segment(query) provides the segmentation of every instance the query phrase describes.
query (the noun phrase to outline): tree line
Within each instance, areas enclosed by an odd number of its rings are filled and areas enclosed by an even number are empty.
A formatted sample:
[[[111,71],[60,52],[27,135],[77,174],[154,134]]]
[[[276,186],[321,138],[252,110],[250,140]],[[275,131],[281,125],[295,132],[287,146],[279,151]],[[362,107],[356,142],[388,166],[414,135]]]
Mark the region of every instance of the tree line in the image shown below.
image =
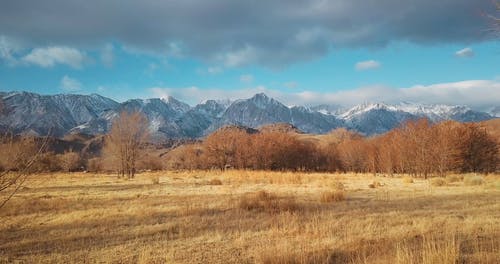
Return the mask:
[[[0,171],[75,171],[82,170],[98,172],[102,171],[115,172],[121,177],[132,178],[138,170],[174,169],[179,170],[210,169],[225,169],[229,168],[259,170],[314,171],[398,174],[409,174],[415,177],[442,176],[450,172],[457,173],[478,172],[485,173],[496,172],[499,168],[499,141],[478,123],[460,123],[452,121],[433,123],[425,119],[410,121],[387,133],[372,137],[365,137],[358,133],[341,128],[321,136],[313,136],[301,134],[294,131],[266,129],[256,130],[235,126],[230,126],[219,129],[196,143],[182,145],[170,150],[158,152],[149,142],[150,134],[146,117],[138,112],[123,112],[113,123],[109,133],[104,137],[104,146],[99,156],[92,157],[82,156],[80,152],[68,151],[58,154],[51,152],[38,153],[35,160],[30,158],[40,149],[36,140],[30,137],[5,137],[0,143]]]
[[[290,170],[369,173],[399,174],[403,173],[425,178],[431,175],[444,175],[449,172],[463,173],[470,172],[491,173],[499,169],[499,142],[478,124],[470,123],[465,124],[451,121],[434,124],[425,119],[415,120],[411,121],[385,134],[373,137],[365,137],[355,132],[344,129],[337,129],[321,139],[316,141],[295,133],[277,132],[265,132],[249,133],[244,129],[237,127],[226,127],[211,134],[201,143],[182,147],[171,153],[169,166],[178,169],[223,169],[228,167],[240,169],[269,170]]]

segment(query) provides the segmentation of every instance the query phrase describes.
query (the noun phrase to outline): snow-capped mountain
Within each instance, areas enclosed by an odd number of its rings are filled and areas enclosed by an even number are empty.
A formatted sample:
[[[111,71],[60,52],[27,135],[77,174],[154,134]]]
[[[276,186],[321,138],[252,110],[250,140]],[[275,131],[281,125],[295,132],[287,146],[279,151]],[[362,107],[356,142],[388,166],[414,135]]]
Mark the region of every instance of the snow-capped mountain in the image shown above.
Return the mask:
[[[489,114],[495,117],[500,117],[500,106],[496,106],[498,107],[493,107],[489,112]]]
[[[99,116],[103,113],[112,109],[115,109],[119,104],[111,99],[103,97],[97,94],[92,94],[88,96],[83,96],[71,94],[60,94],[52,97],[55,103],[59,105],[68,110],[71,116],[76,123],[80,123],[87,122]]]
[[[227,103],[219,101],[213,100],[208,100],[198,105],[186,112],[177,122],[177,123],[183,132],[183,136],[191,138],[197,138],[202,136],[208,133],[210,127],[220,120],[226,110],[229,106]]]
[[[389,105],[378,103],[372,104],[362,104],[354,107],[339,115],[338,116],[344,121],[346,126],[359,132],[367,135],[384,133],[398,126],[402,123],[408,120],[417,119],[418,117],[411,113],[406,112]]]
[[[421,118],[427,118],[434,122],[438,122],[446,120],[453,120],[461,122],[477,122],[494,118],[487,113],[475,111],[465,106],[455,106],[432,104],[422,104],[404,102],[397,104],[373,103],[366,103],[358,105],[336,116],[345,121],[346,126],[368,135],[384,133],[398,126],[408,120],[413,120]]]
[[[433,104],[421,104],[405,102],[397,104],[373,103],[366,103],[358,105],[350,109],[339,115],[342,119],[349,120],[356,116],[358,116],[367,112],[377,110],[385,110],[391,112],[412,114],[418,117],[425,117],[433,121],[437,122],[445,120],[454,120],[464,122],[482,121],[487,119],[491,119],[491,116],[487,113],[475,111],[466,106],[462,106],[460,105],[456,106]]]
[[[302,131],[308,133],[322,134],[327,133],[336,128],[344,126],[344,122],[335,116],[331,115],[327,115],[302,106],[295,106],[290,108],[291,114],[292,119],[290,123]]]
[[[119,115],[123,111],[139,111],[145,114],[150,123],[150,130],[154,132],[153,135],[156,138],[179,138],[184,137],[183,129],[176,122],[185,115],[191,108],[190,106],[171,97],[166,98],[138,99],[131,99],[121,104],[97,118],[93,119],[86,123],[82,124],[71,130],[72,133],[83,133],[88,134],[105,133],[111,126],[113,119]]]
[[[231,124],[232,125],[241,125],[255,128],[264,124],[277,123],[289,123],[292,119],[290,109],[286,106],[276,100],[269,97],[263,93],[259,93],[249,99],[243,100],[238,100],[231,104],[224,113],[216,126]]]
[[[89,95],[60,95],[48,96],[25,92],[14,92],[10,93],[4,93],[1,98],[3,109],[1,112],[0,126],[10,129],[16,133],[31,133],[37,135],[45,135],[50,133],[55,136],[63,136],[73,128],[84,123],[100,118],[108,111],[116,108],[120,105],[112,100],[95,94]]]
[[[307,133],[326,133],[335,128],[342,126],[342,122],[334,116],[323,114],[302,106],[298,106],[288,107],[276,100],[267,96],[263,93],[259,93],[248,99],[236,101],[227,108],[220,120],[212,125],[209,131],[212,131],[221,126],[226,125],[237,125],[255,128],[259,127],[263,125],[279,123],[288,123]]]
[[[431,105],[404,102],[396,104],[374,103],[366,103],[347,109],[337,105],[322,105],[313,107],[295,106],[289,107],[263,93],[257,94],[250,98],[233,101],[226,101],[209,100],[192,107],[172,97],[145,99],[133,99],[120,103],[96,94],[86,95],[65,94],[61,95],[42,95],[25,92],[0,92],[0,130],[10,130],[16,133],[28,133],[38,135],[50,134],[59,137],[72,133],[95,134],[103,134],[109,130],[114,119],[123,111],[140,111],[148,118],[153,136],[158,139],[173,138],[199,138],[225,125],[235,125],[256,128],[269,124],[288,123],[306,133],[326,133],[338,127],[345,127],[356,130],[367,135],[383,133],[398,126],[405,121],[425,117],[433,121],[452,120],[463,122],[481,121],[493,118],[500,113],[500,107],[493,109],[490,114],[473,110],[465,106]]]

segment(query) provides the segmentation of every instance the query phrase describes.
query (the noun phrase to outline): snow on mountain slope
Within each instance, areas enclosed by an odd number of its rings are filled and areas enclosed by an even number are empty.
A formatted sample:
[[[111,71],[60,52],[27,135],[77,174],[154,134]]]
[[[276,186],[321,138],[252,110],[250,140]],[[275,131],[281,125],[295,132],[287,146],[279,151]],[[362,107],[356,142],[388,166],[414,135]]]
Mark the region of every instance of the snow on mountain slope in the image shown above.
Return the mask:
[[[500,117],[500,106],[496,106],[498,107],[494,107],[489,110],[489,114],[495,117]]]
[[[342,119],[346,122],[346,126],[354,129],[360,132],[370,135],[383,133],[398,126],[405,121],[421,118],[427,118],[434,122],[438,122],[446,120],[453,120],[461,122],[474,122],[487,120],[493,117],[487,113],[475,111],[465,106],[456,106],[433,104],[421,104],[405,102],[397,104],[375,103],[366,103],[358,105],[338,115]]]
[[[313,111],[315,111],[321,113],[325,115],[329,115],[338,116],[346,111],[346,108],[340,105],[334,104],[328,105],[330,104],[323,104],[321,105],[314,106],[309,108]]]
[[[264,124],[279,123],[289,123],[291,120],[290,112],[288,107],[262,93],[260,93],[248,99],[238,100],[232,103],[226,110],[219,121],[211,127],[214,130],[224,125],[238,125],[256,128]]]
[[[1,124],[17,133],[22,133],[29,132],[33,134],[42,135],[50,134],[54,136],[62,136],[74,127],[97,118],[107,110],[116,108],[119,104],[110,99],[95,95],[58,95],[50,96],[24,92],[12,92],[3,94],[2,99],[4,107],[0,121]]]
[[[371,103],[365,103],[356,106],[338,115],[343,119],[349,120],[353,118],[353,116],[359,115],[374,110],[384,110],[392,112],[405,112],[420,117],[426,117],[433,121],[439,121],[452,119],[460,115],[465,115],[472,111],[476,113],[467,106],[456,106],[432,104],[422,104],[403,102],[399,104]]]
[[[398,126],[405,121],[425,117],[433,121],[452,120],[463,122],[473,122],[491,119],[493,116],[484,112],[475,111],[465,106],[431,105],[403,102],[397,104],[375,103],[364,103],[346,110],[339,105],[322,105],[314,107],[295,106],[289,107],[263,93],[257,94],[250,98],[233,101],[223,100],[209,100],[192,107],[172,97],[145,99],[133,99],[120,103],[96,94],[86,95],[63,94],[50,96],[24,92],[0,92],[0,130],[10,129],[17,133],[29,133],[43,135],[50,133],[55,136],[61,137],[69,133],[102,134],[109,130],[114,119],[123,111],[139,111],[145,114],[150,122],[150,129],[154,137],[159,139],[170,138],[196,138],[201,137],[225,125],[235,125],[256,128],[269,124],[288,123],[307,133],[326,133],[338,127],[346,127],[370,135],[383,133]],[[494,115],[500,115],[500,106],[489,111]]]

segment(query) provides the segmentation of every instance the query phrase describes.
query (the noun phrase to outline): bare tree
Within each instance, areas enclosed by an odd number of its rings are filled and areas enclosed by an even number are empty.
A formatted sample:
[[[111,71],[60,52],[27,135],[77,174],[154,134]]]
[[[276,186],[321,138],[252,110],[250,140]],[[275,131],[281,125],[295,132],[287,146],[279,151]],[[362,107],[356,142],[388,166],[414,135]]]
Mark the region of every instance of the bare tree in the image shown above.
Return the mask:
[[[444,176],[448,172],[452,171],[456,171],[461,162],[460,155],[460,151],[459,147],[462,143],[464,139],[462,136],[461,131],[463,131],[463,124],[459,123],[455,121],[447,121],[437,124],[434,128],[437,133],[436,137],[435,146],[438,150],[434,162],[436,163],[435,168],[440,176]]]
[[[117,165],[119,176],[133,178],[135,174],[137,162],[143,149],[149,138],[148,120],[142,113],[136,112],[128,112],[124,111],[120,115],[113,123],[112,127],[106,138],[104,152],[112,163],[112,165]]]
[[[242,161],[247,153],[245,150],[248,143],[249,134],[244,128],[228,126],[220,129],[209,135],[205,140],[203,144],[204,146],[206,162],[211,167],[223,169],[227,167],[241,167],[245,165]]]
[[[0,137],[0,209],[16,194],[26,181],[31,174],[35,172],[32,168],[48,145],[48,137],[45,137],[40,143],[33,137],[17,137],[11,133],[6,133]]]
[[[58,156],[60,163],[61,168],[65,171],[69,172],[77,170],[81,167],[82,163],[82,161],[79,153],[71,151],[68,151]]]
[[[496,139],[489,134],[486,129],[477,124],[472,123],[470,124],[465,124],[463,132],[461,136],[461,145],[459,146],[461,154],[461,162],[462,172],[480,172],[485,173],[494,172],[499,162],[499,147]]]

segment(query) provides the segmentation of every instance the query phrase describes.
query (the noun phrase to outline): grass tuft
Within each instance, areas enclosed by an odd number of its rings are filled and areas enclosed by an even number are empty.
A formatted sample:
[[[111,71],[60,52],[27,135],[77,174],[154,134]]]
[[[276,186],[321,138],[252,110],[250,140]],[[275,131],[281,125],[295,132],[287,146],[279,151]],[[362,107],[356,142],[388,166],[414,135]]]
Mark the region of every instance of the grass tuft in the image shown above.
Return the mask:
[[[395,247],[396,251],[394,263],[399,264],[417,263],[430,264],[436,263],[451,264],[460,263],[460,243],[456,235],[457,234],[449,234],[436,236],[436,234],[424,234],[397,243]]]
[[[219,179],[211,179],[208,183],[208,185],[221,185],[223,184],[221,180]]]
[[[153,175],[155,176],[151,176],[150,179],[152,184],[156,185],[160,183],[160,177],[157,175]]]
[[[370,188],[375,188],[384,186],[383,184],[377,181],[374,181],[367,186]]]
[[[345,191],[346,189],[345,185],[342,182],[338,181],[334,181],[331,186],[335,190],[341,191]]]
[[[323,192],[320,197],[320,201],[323,203],[339,202],[342,201],[346,200],[346,196],[344,191],[340,190],[335,190],[337,191],[331,191]]]
[[[447,175],[446,178],[447,183],[453,183],[461,181],[463,178],[458,175],[453,174],[451,175]]]
[[[464,178],[464,185],[469,186],[473,186],[482,185],[484,183],[484,179],[480,176],[474,175],[469,175],[465,177]]]
[[[411,184],[415,182],[414,181],[413,178],[409,176],[406,176],[402,178],[402,182],[407,184]]]
[[[447,181],[444,179],[440,177],[436,177],[438,178],[432,178],[431,181],[430,180],[432,186],[441,187],[441,186],[445,186],[447,185]]]
[[[278,197],[277,195],[264,191],[259,191],[259,192],[247,194],[242,197],[239,202],[239,208],[243,210],[250,211],[264,211],[270,213],[291,212],[296,211],[300,208],[296,202],[294,197]]]
[[[334,258],[332,254],[327,251],[321,251],[305,252],[302,250],[298,250],[289,248],[281,249],[276,249],[272,248],[264,250],[256,257],[256,263],[263,264],[294,264],[331,263],[337,263]]]

